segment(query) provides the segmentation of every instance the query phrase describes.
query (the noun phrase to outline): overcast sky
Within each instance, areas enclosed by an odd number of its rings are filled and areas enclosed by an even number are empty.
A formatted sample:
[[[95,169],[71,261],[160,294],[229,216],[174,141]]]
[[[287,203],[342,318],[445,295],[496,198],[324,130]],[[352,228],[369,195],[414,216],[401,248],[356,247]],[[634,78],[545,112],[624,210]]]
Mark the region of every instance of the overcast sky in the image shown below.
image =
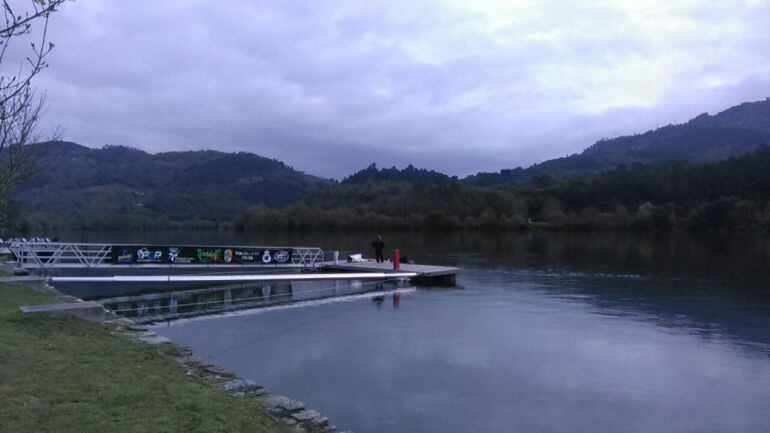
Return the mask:
[[[47,69],[34,83],[47,93],[48,109],[43,126],[62,125],[65,139],[96,148],[107,144],[132,146],[152,152],[208,148],[229,151],[245,150],[280,160],[311,174],[340,178],[373,162],[383,166],[412,164],[458,175],[522,166],[579,151],[601,138],[628,134],[686,120],[702,112],[714,113],[738,103],[770,97],[770,1],[572,1],[434,1],[407,0],[369,1],[155,1],[79,0],[66,4],[52,19],[50,34],[56,45]]]

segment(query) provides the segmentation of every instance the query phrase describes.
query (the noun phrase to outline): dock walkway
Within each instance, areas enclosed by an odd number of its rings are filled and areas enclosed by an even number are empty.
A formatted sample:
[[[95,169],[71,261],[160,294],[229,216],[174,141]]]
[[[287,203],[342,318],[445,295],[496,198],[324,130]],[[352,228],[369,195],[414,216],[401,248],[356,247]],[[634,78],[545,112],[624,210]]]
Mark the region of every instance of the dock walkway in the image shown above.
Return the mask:
[[[322,270],[348,272],[365,273],[369,272],[374,273],[386,273],[384,274],[404,272],[415,273],[418,275],[413,279],[420,283],[426,283],[440,285],[454,285],[456,276],[460,269],[455,267],[416,264],[408,263],[401,263],[398,270],[393,270],[393,263],[389,262],[380,263],[367,261],[359,262],[346,262],[340,261],[336,263],[332,261],[327,261],[322,264]]]

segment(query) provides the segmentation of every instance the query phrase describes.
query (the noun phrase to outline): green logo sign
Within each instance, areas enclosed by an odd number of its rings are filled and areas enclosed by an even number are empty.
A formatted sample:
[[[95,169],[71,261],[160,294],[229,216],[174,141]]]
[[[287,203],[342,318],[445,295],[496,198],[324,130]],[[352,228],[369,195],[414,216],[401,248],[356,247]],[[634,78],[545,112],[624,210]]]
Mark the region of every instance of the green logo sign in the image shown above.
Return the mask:
[[[221,255],[221,249],[207,249],[197,248],[197,255],[198,261],[202,263],[206,263],[217,262]]]

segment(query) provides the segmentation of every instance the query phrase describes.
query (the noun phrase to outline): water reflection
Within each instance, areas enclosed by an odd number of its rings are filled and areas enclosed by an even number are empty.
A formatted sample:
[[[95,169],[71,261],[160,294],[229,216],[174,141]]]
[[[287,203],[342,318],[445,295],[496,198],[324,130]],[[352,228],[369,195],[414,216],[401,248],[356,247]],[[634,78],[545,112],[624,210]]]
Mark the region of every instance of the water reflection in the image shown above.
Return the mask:
[[[661,311],[648,292],[645,306],[636,311],[623,307],[623,293],[642,289],[652,282],[635,280],[617,293],[610,293],[619,283],[612,278],[595,279],[592,287],[583,287],[590,278],[550,271],[542,273],[471,269],[460,277],[466,290],[421,290],[400,300],[400,308],[378,308],[369,301],[325,305],[312,308],[173,325],[155,330],[191,346],[204,357],[288,395],[295,396],[324,411],[339,426],[360,432],[405,431],[437,432],[514,431],[543,432],[753,432],[762,431],[770,422],[767,412],[770,368],[764,352],[748,352],[734,347],[732,338],[705,338],[692,332],[692,323],[660,323]],[[619,304],[607,303],[605,295],[621,300]]]
[[[418,290],[396,302],[387,296],[380,303],[367,299],[169,324],[157,327],[157,331],[191,347],[201,356],[280,392],[303,400],[322,411],[341,427],[362,433],[390,431],[453,432],[518,431],[535,432],[761,432],[770,430],[770,283],[770,242],[767,237],[694,237],[684,234],[657,237],[624,234],[566,233],[504,234],[470,233],[385,233],[385,241],[416,261],[464,267],[457,281],[465,290]],[[328,250],[366,252],[371,233],[173,233],[124,233],[120,241],[319,245]]]
[[[387,294],[393,299],[394,308],[398,308],[400,300],[400,292],[396,289],[403,288],[405,283],[398,281],[387,281],[331,280],[306,282],[302,281],[219,285],[211,287],[147,293],[132,295],[104,298],[97,300],[111,311],[122,316],[129,317],[140,323],[172,320],[203,315],[219,314],[230,311],[268,307],[278,305],[300,303],[304,301],[318,300],[370,293],[375,304],[383,303]]]
[[[724,340],[770,355],[770,300],[764,287],[728,286],[722,281],[674,279],[633,275],[623,275],[578,273],[563,269],[543,271],[520,271],[507,274],[512,282],[537,282],[543,295],[591,306],[592,313],[607,316],[625,317],[650,322],[665,328],[675,328],[707,340]]]
[[[459,266],[479,275],[498,273],[517,283],[536,282],[555,296],[591,304],[598,314],[630,315],[656,322],[659,326],[687,328],[706,338],[731,338],[749,345],[765,344],[770,338],[770,236],[697,237],[685,233],[657,236],[622,233],[586,233],[386,232],[384,237],[390,247],[400,247],[401,253],[419,262]],[[59,233],[61,239],[93,241],[174,243],[223,243],[322,246],[326,251],[341,250],[343,255],[352,252],[367,252],[372,232],[273,232],[185,231],[151,232],[113,232]],[[102,287],[81,287],[62,287],[79,296],[104,296]]]

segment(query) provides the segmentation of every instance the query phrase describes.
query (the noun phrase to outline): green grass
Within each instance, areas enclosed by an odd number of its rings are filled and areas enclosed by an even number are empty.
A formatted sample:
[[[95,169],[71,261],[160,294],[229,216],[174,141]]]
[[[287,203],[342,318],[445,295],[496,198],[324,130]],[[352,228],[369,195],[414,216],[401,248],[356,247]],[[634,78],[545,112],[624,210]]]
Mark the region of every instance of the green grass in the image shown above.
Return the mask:
[[[68,317],[21,316],[18,306],[50,302],[53,297],[16,286],[0,285],[0,432],[78,432],[250,432],[284,432],[284,428],[268,420],[259,401],[250,398],[236,399],[229,397],[213,383],[189,377],[174,361],[159,353],[158,348],[137,343],[113,336],[110,328]]]

